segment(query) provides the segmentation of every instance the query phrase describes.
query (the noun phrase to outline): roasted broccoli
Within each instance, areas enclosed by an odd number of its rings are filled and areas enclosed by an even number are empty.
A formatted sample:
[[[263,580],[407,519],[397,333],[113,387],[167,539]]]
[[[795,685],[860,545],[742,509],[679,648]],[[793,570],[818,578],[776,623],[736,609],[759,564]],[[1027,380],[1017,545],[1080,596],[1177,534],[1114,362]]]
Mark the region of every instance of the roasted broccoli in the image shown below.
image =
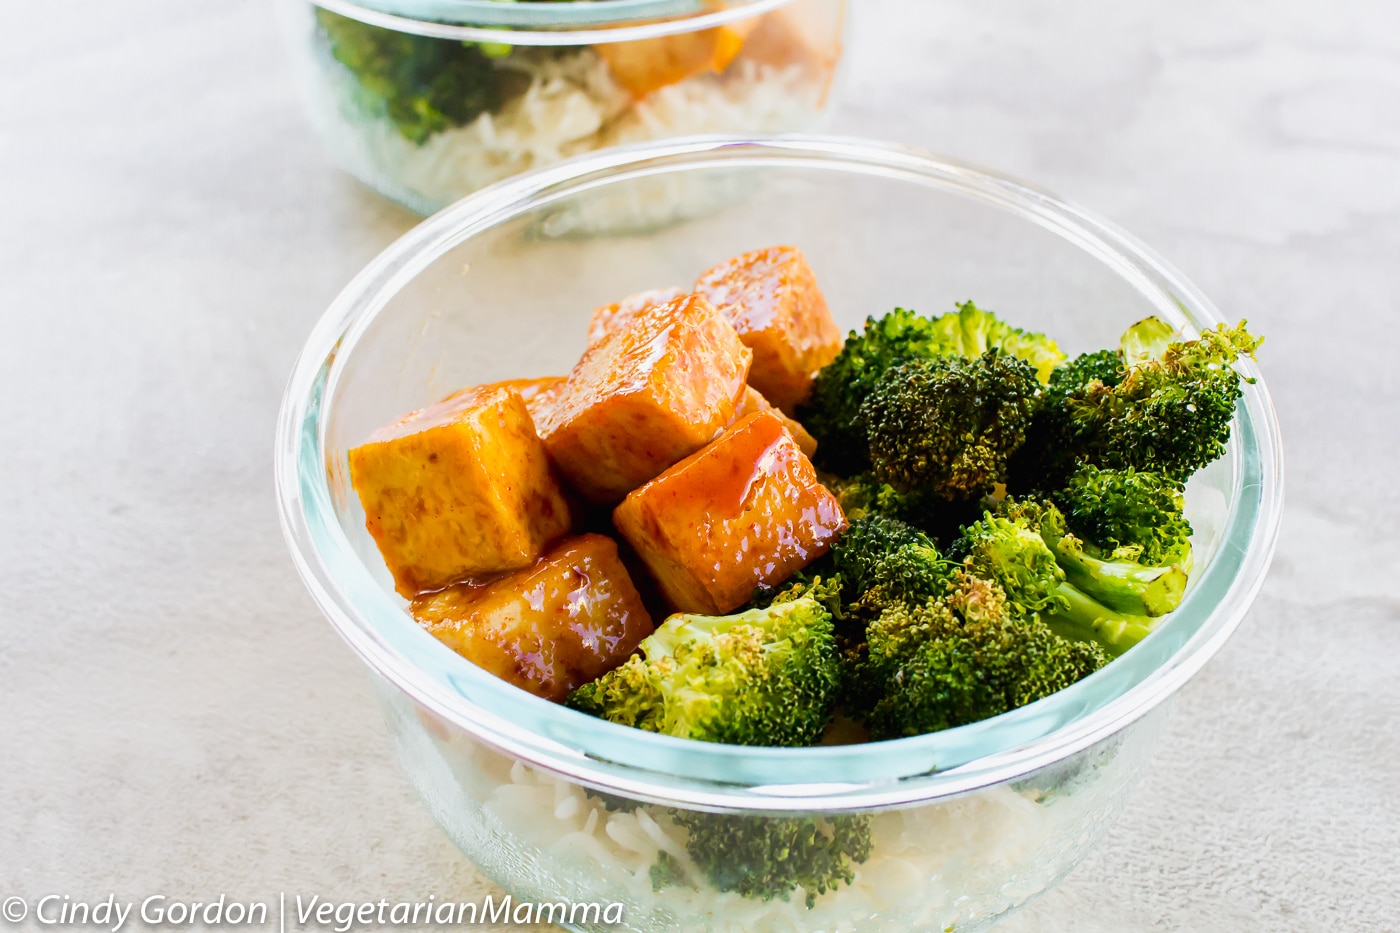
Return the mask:
[[[1096,644],[1068,639],[1056,634],[1035,614],[1014,610],[1000,584],[957,570],[944,596],[914,607],[891,605],[867,628],[867,652],[853,675],[865,688],[852,690],[850,695],[876,698],[866,709],[852,710],[863,718],[874,740],[922,734],[985,719],[1038,700],[1074,683],[1108,662],[1108,655]]]
[[[873,850],[868,816],[844,815],[827,818],[715,814],[673,809],[672,818],[688,831],[687,852],[717,890],[737,892],[745,897],[788,900],[794,890],[802,888],[809,909],[819,895],[853,881],[853,865],[863,863]],[[652,884],[678,883],[682,877],[674,858],[664,854],[651,869]]]
[[[876,514],[853,520],[831,551],[832,566],[841,577],[843,602],[854,609],[874,607],[877,611],[892,602],[918,604],[942,594],[954,567],[941,556],[933,542],[918,529],[900,520]]]
[[[1008,514],[986,513],[982,519],[965,527],[961,538],[950,552],[963,560],[964,567],[973,574],[997,582],[1007,595],[1011,613],[1022,615],[1035,615],[1065,608],[1069,605],[1062,591],[1066,576],[1042,533],[1040,515],[1007,510]]]
[[[1056,622],[1058,631],[1098,641],[1115,654],[1122,653],[1155,628],[1155,618],[1178,606],[1185,588],[1186,572],[1178,566],[1149,566],[1134,559],[1132,549],[1104,558],[1087,553],[1085,543],[1067,530],[1065,516],[1050,502],[1007,500],[996,514],[988,513],[982,520],[968,526],[953,554],[964,557],[966,566],[973,573],[995,580],[1010,594],[1013,604],[1024,605]]]
[[[1050,492],[1080,463],[1088,462],[1102,467],[1158,472],[1179,483],[1223,454],[1242,381],[1233,364],[1245,356],[1252,357],[1260,341],[1249,334],[1244,324],[1205,331],[1198,339],[1168,341],[1169,327],[1156,318],[1149,318],[1131,327],[1121,342],[1115,366],[1105,351],[1077,359],[1054,375],[1023,449],[1010,469],[1012,490]]]
[[[1064,515],[1067,528],[1085,542],[1085,550],[1093,556],[1103,558],[1129,558],[1151,566],[1175,565],[1189,573],[1192,567],[1191,528],[1184,515],[1183,485],[1160,473],[1125,470],[1100,469],[1089,463],[1081,466],[1062,489],[1056,491],[1051,498]]]
[[[972,301],[958,304],[958,311],[942,315],[931,322],[943,354],[953,353],[970,359],[982,356],[988,350],[995,349],[1023,360],[1032,365],[1041,383],[1048,382],[1052,371],[1066,360],[1066,356],[1056,343],[1045,335],[1018,329],[997,318],[992,312],[978,308]]]
[[[865,430],[857,417],[861,404],[890,367],[916,359],[928,359],[940,354],[939,345],[931,320],[906,309],[897,308],[880,318],[868,317],[863,332],[851,331],[837,357],[817,373],[808,401],[799,410],[798,419],[818,441],[817,462],[826,469],[843,476],[862,472],[869,464]]]
[[[1180,482],[1223,454],[1236,404],[1241,394],[1241,378],[1233,366],[1243,356],[1252,356],[1260,342],[1246,331],[1243,322],[1233,328],[1210,329],[1195,340],[1170,343],[1160,359],[1148,359],[1128,367],[1126,376],[1116,387],[1092,384],[1067,398],[1073,424],[1073,440],[1081,459],[1101,466],[1156,471]]]
[[[973,500],[991,492],[996,484],[1005,480],[1009,458],[1022,441],[1038,402],[1040,386],[1030,365],[1015,357],[993,350],[970,360],[959,357],[921,360],[893,367],[881,379],[859,409],[859,419],[868,433],[871,471],[875,479],[903,494],[921,493],[952,501]]]
[[[440,131],[470,122],[482,113],[499,107],[504,93],[489,50],[477,44],[414,35],[372,25],[318,8],[315,14],[334,58],[352,73],[357,84],[359,105],[368,112],[385,114],[405,138],[420,145]]]
[[[1042,382],[1065,357],[1053,341],[1046,336],[1012,327],[968,301],[954,311],[936,318],[927,318],[900,307],[881,318],[868,318],[862,332],[851,331],[840,354],[817,374],[809,400],[799,411],[799,420],[818,441],[818,463],[826,469],[845,477],[863,472],[869,466],[866,426],[858,419],[859,408],[888,370],[901,364],[944,357],[978,358],[991,348],[1028,362]]]
[[[808,593],[788,599],[776,599],[770,606],[720,618],[680,613],[669,618],[638,646],[642,655],[634,655],[616,669],[572,692],[567,702],[573,708],[624,725],[669,735],[730,744],[770,746],[802,746],[818,741],[831,717],[840,678],[831,614],[817,594]]]

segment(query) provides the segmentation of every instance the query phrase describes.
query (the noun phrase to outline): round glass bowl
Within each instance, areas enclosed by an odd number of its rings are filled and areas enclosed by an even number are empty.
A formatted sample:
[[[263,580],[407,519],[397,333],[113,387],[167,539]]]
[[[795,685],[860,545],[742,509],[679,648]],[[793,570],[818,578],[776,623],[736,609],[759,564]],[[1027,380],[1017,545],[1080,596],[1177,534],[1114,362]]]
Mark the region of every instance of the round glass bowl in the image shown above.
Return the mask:
[[[564,158],[611,146],[700,133],[769,134],[809,129],[830,104],[847,21],[847,0],[362,0],[279,0],[284,27],[310,117],[334,157],[358,179],[413,210],[428,214],[487,184]]]
[[[984,722],[898,741],[801,749],[754,749],[687,741],[619,727],[535,698],[483,672],[420,630],[394,592],[347,479],[347,452],[379,425],[469,384],[567,372],[583,349],[591,309],[644,289],[691,282],[703,268],[742,251],[779,243],[797,243],[807,255],[839,324],[848,328],[898,305],[937,314],[970,297],[1016,324],[1053,335],[1069,353],[1114,345],[1125,326],[1151,313],[1194,331],[1223,321],[1205,297],[1151,252],[1111,225],[1022,183],[919,152],[861,142],[790,137],[765,141],[702,137],[597,153],[498,184],[458,203],[409,232],[366,268],[335,301],[311,335],[291,379],[280,420],[276,466],[282,519],[297,565],[322,610],[377,676],[400,757],[428,806],[462,851],[518,900],[623,904],[624,930],[978,930],[1057,882],[1098,839],[1143,771],[1168,699],[1212,656],[1240,621],[1263,579],[1278,530],[1282,491],[1278,428],[1265,388],[1252,363],[1226,455],[1193,478],[1186,494],[1198,563],[1183,605],[1138,646],[1096,674],[1052,697]],[[870,851],[847,885],[765,901],[709,882],[687,855],[685,825],[720,829],[739,839],[869,832]],[[580,235],[669,191],[726,193],[707,213],[641,235]],[[736,880],[771,856],[772,842],[726,852]],[[650,869],[661,863],[683,882],[654,888]],[[598,926],[575,916],[574,930]]]

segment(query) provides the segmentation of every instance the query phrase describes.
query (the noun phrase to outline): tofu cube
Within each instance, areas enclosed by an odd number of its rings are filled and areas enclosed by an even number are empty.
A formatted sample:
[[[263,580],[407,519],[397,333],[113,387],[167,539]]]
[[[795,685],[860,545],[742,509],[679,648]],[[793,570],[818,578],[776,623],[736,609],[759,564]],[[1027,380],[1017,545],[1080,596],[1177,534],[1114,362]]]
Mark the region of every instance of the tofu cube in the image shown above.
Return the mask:
[[[713,28],[624,42],[602,43],[592,47],[608,66],[617,82],[636,99],[641,99],[661,88],[707,72],[722,72],[739,53],[748,35],[758,26],[759,18],[752,17]]]
[[[744,387],[752,355],[729,324],[702,296],[689,295],[642,311],[627,326],[611,332],[589,347],[556,396],[541,433],[546,447],[567,482],[591,504],[613,506],[632,490],[711,441],[732,419]]]
[[[759,587],[776,585],[826,553],[847,524],[837,499],[818,481],[813,467],[775,413],[762,412],[745,416],[715,442],[630,494],[614,512],[614,524],[646,565],[663,595],[679,611],[722,615],[746,603]]]
[[[779,246],[746,253],[710,269],[697,280],[695,290],[704,295],[735,327],[742,341],[755,353],[748,382],[774,405],[790,415],[808,395],[816,372],[836,357],[844,342],[843,335],[832,319],[828,306],[801,251],[792,246]]]
[[[621,664],[653,629],[652,621],[619,557],[616,543],[603,535],[589,534],[561,541],[532,567],[478,583],[462,583],[413,602],[412,613],[424,628],[463,657],[496,676],[547,700],[562,701],[570,691]]]
[[[448,401],[464,394],[486,388],[500,388],[513,389],[520,394],[526,405],[537,428],[545,414],[549,409],[566,380],[562,375],[508,380],[463,390],[448,396]]]
[[[508,388],[485,386],[462,392],[377,430],[365,444],[349,451],[350,477],[366,513],[366,525],[392,574],[398,593],[410,597],[472,576],[529,567],[552,541],[568,533],[572,522],[570,509],[520,392]]]
[[[668,303],[685,296],[686,292],[676,287],[645,291],[628,297],[620,302],[596,308],[591,317],[588,334],[588,342],[589,346],[601,340],[608,332],[624,328],[640,313],[652,307]]]
[[[760,393],[750,385],[741,399],[736,415],[735,422],[747,415],[759,412],[771,412],[781,420],[802,451],[809,459],[814,457],[817,447],[817,441],[800,422],[786,415],[774,406]]]

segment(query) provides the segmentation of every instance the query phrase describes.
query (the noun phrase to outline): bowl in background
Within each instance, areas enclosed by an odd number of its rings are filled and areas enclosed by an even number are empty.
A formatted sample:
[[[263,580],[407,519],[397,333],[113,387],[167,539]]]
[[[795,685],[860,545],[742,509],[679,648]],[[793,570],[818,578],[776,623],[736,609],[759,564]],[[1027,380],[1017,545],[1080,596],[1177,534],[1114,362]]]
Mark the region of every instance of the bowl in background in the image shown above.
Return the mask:
[[[622,903],[624,930],[861,931],[981,930],[1058,882],[1101,837],[1143,772],[1170,699],[1234,631],[1263,581],[1278,529],[1282,492],[1278,428],[1265,387],[1251,361],[1226,456],[1193,477],[1186,496],[1198,562],[1184,602],[1146,640],[1109,666],[1056,695],[989,720],[928,735],[863,745],[761,750],[688,741],[616,726],[538,699],[488,675],[418,628],[393,588],[348,481],[346,452],[379,425],[469,384],[566,372],[583,349],[591,309],[640,290],[686,282],[720,259],[761,246],[793,242],[806,252],[839,325],[850,328],[897,305],[937,314],[970,297],[1018,326],[1045,331],[1071,353],[1115,344],[1124,327],[1151,313],[1194,332],[1224,320],[1206,298],[1148,249],[1094,216],[1020,182],[917,151],[857,141],[791,137],[766,140],[691,138],[593,154],[486,188],[423,223],[382,253],[338,297],[310,336],[290,382],[279,425],[276,468],[283,525],[297,565],[320,607],[374,673],[400,758],[429,809],[462,851],[518,901]],[[653,888],[649,872],[666,851],[688,871],[680,822],[723,821],[743,836],[810,822],[821,833],[856,821],[870,832],[871,852],[847,886],[767,901],[717,889],[690,872],[691,884]],[[750,192],[697,217],[640,235],[579,236],[578,217],[605,218],[655,197],[658,178],[692,188]],[[565,920],[570,929],[603,928],[585,919]]]
[[[607,146],[702,133],[772,134],[810,129],[830,104],[847,23],[845,0],[360,0],[279,0],[282,21],[309,115],[331,153],[352,175],[394,200],[425,215],[495,180]]]

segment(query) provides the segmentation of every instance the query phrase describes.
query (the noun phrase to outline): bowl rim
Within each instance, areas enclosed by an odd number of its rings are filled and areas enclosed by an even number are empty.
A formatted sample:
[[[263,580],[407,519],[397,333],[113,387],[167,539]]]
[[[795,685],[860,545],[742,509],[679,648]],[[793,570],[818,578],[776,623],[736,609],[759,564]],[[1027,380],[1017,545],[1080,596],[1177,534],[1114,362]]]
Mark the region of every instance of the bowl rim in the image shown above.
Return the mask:
[[[441,645],[421,628],[360,562],[334,512],[324,416],[335,402],[341,359],[348,355],[388,300],[444,252],[520,213],[598,186],[654,174],[726,166],[824,169],[914,182],[987,202],[1056,233],[1108,265],[1176,324],[1199,328],[1224,323],[1220,314],[1199,290],[1147,247],[1105,220],[1018,180],[914,148],[847,138],[796,135],[775,137],[703,136],[640,144],[587,154],[483,188],[417,225],[380,253],[338,295],[310,333],[290,376],[278,422],[274,464],[281,525],[295,564],[319,608],[367,665],[422,708],[504,755],[602,790],[646,801],[715,810],[804,812],[881,809],[943,798],[1020,777],[1107,739],[1168,699],[1207,662],[1233,633],[1261,587],[1277,541],[1283,498],[1282,451],[1278,422],[1265,384],[1253,360],[1240,365],[1247,380],[1231,431],[1234,494],[1215,557],[1197,572],[1184,602],[1167,623],[1113,664],[1050,697],[984,721],[925,735],[862,745],[785,749],[727,746],[662,736],[609,723],[543,700],[495,678]]]
[[[796,0],[730,0],[722,4],[700,0],[520,0],[506,4],[497,0],[306,0],[313,5],[360,22],[406,34],[474,42],[530,46],[580,46],[636,41],[709,29],[756,16],[789,5]]]

